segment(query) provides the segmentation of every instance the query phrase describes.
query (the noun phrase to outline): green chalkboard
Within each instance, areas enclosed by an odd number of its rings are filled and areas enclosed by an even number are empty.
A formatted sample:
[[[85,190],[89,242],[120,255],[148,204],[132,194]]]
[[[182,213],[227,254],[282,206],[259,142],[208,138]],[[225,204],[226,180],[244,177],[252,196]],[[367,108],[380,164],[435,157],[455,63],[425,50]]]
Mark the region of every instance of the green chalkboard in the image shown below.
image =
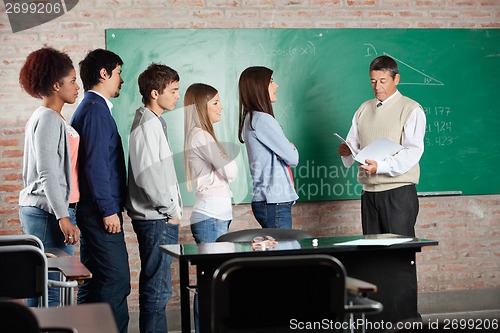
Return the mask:
[[[262,65],[274,69],[274,79],[279,85],[275,113],[287,136],[299,148],[300,164],[294,171],[297,191],[302,201],[349,199],[360,198],[361,188],[356,179],[356,168],[344,169],[337,153],[338,142],[332,133],[347,134],[354,113],[362,102],[373,97],[368,74],[369,62],[378,55],[388,54],[398,61],[401,75],[399,91],[422,104],[427,117],[426,145],[421,164],[421,178],[417,190],[422,193],[461,193],[467,195],[500,193],[500,178],[496,170],[500,162],[500,104],[496,99],[500,92],[500,30],[428,29],[124,29],[106,30],[106,46],[124,59],[123,74],[124,84],[119,98],[114,100],[113,113],[126,146],[134,112],[141,103],[136,77],[153,61],[172,66],[180,75],[181,96],[190,84],[201,81],[218,88],[224,106],[222,120],[214,127],[219,139],[241,150],[237,158],[240,176],[232,186],[235,204],[251,201],[251,180],[249,176],[245,147],[237,141],[238,105],[237,83],[240,74],[247,66]],[[176,110],[164,114],[168,125],[172,149],[176,154],[176,167],[186,204],[193,204],[194,195],[186,192],[182,167],[183,145],[183,112],[181,99]]]

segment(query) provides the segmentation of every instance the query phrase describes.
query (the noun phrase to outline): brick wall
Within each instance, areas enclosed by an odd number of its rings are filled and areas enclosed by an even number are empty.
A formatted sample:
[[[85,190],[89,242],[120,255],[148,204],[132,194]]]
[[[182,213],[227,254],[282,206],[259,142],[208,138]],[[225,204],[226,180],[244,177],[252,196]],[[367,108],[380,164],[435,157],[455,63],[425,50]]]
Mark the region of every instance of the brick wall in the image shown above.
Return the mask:
[[[242,1],[227,0],[82,0],[74,9],[55,20],[22,32],[12,33],[3,2],[0,7],[0,235],[21,233],[17,205],[18,192],[21,188],[21,173],[24,125],[39,102],[28,96],[19,88],[18,73],[27,53],[46,44],[68,52],[75,63],[82,59],[88,50],[105,46],[104,30],[108,28],[500,28],[500,1],[494,0],[249,0]],[[487,196],[422,198],[416,236],[439,240],[440,246],[427,248],[417,256],[419,288],[422,292],[495,288],[500,287],[500,195]],[[359,200],[298,203],[294,209],[294,227],[305,229],[316,235],[349,235],[361,233]],[[126,219],[126,239],[129,250],[133,289],[130,299],[130,310],[137,310],[137,291],[139,264],[135,235]],[[237,205],[234,210],[233,230],[257,226],[248,205]],[[180,238],[180,242],[194,242],[184,219]],[[169,308],[179,307],[179,292],[177,286]],[[69,118],[75,106],[65,106],[63,113]],[[178,285],[178,273],[174,264],[174,287]],[[191,214],[187,207],[186,218]]]

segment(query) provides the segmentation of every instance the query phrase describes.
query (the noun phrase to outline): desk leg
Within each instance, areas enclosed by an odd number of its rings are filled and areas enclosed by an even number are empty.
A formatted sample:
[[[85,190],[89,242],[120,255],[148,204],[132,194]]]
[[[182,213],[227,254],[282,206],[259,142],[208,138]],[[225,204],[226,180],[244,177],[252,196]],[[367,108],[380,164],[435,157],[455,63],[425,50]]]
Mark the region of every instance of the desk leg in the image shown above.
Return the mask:
[[[190,320],[190,304],[189,281],[189,262],[186,260],[181,258],[179,261],[179,271],[180,285],[181,307],[181,325],[183,333],[191,333]]]

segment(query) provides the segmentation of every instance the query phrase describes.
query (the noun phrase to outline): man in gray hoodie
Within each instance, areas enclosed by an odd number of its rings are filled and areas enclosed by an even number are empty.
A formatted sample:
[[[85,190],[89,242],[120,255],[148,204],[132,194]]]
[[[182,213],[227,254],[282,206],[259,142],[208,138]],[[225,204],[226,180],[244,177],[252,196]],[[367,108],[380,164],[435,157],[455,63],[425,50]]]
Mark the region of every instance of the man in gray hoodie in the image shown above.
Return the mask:
[[[132,220],[133,227],[138,239],[141,267],[139,282],[139,304],[140,308],[139,325],[141,333],[167,333],[166,306],[172,294],[170,268],[172,257],[161,251],[159,245],[178,243],[179,222],[182,212],[182,204],[171,149],[168,141],[166,124],[162,116],[163,110],[173,110],[179,98],[179,77],[176,71],[164,65],[152,64],[139,76],[138,83],[144,106],[137,109],[129,139],[129,162],[127,211]]]

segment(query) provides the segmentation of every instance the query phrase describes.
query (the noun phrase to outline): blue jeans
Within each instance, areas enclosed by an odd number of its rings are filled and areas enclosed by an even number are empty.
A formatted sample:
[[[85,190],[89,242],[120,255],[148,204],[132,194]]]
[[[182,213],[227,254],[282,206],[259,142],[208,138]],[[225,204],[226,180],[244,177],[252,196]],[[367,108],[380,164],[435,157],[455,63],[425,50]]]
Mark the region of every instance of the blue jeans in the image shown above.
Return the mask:
[[[204,243],[215,242],[220,235],[227,234],[231,220],[222,220],[210,217],[203,214],[197,212],[193,212],[191,218],[191,223],[190,225],[192,233],[196,243]]]
[[[70,255],[74,254],[74,245],[66,245],[64,242],[64,235],[59,227],[59,223],[55,216],[40,208],[29,206],[20,206],[20,219],[22,227],[25,233],[33,235],[39,238],[42,242],[46,250],[52,248],[63,250]],[[48,295],[49,306],[59,306],[59,288],[49,288]],[[72,223],[76,226],[75,209],[69,207],[68,211],[69,217]],[[60,280],[60,273],[56,272],[50,272],[48,275],[49,280]],[[27,305],[34,307],[38,306],[38,299],[27,299]]]
[[[222,220],[210,217],[203,214],[197,212],[193,212],[191,218],[190,225],[192,233],[196,243],[204,243],[215,242],[218,237],[228,232],[229,226],[232,220]],[[199,323],[199,317],[198,296],[197,292],[194,297],[194,318],[195,332],[198,333],[200,332]]]
[[[116,324],[120,333],[126,333],[128,329],[129,315],[128,310],[127,297],[130,293],[130,271],[127,250],[124,237],[122,213],[118,213],[121,225],[121,232],[112,234],[105,230],[101,213],[95,210],[94,204],[80,202],[77,211],[77,224],[81,232],[80,243],[80,260],[89,270],[92,274],[92,278],[85,281],[78,289],[78,304],[101,302],[106,302],[111,306]]]
[[[132,220],[133,228],[137,236],[141,263],[141,268],[139,280],[139,304],[140,308],[139,321],[139,328],[141,333],[163,333],[168,332],[166,316],[166,307],[168,302],[172,295],[171,271],[170,268],[173,258],[160,250],[160,245],[178,244],[179,225],[168,223],[166,219],[159,220]]]
[[[268,203],[264,201],[258,202],[252,202],[251,205],[253,213],[256,219],[260,225],[264,228],[275,228],[292,229],[292,206],[295,202],[273,203]]]

